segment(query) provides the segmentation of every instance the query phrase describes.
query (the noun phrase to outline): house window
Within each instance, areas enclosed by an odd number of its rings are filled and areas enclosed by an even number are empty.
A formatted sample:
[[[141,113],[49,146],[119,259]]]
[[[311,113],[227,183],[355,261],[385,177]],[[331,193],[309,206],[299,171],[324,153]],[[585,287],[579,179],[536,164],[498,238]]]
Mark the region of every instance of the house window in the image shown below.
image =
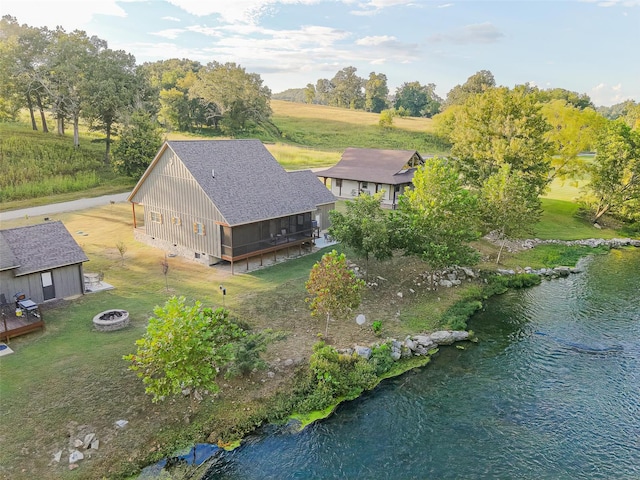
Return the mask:
[[[363,189],[367,189],[368,187],[368,183],[366,182],[362,182],[361,184],[361,188]]]
[[[153,210],[150,214],[151,221],[155,223],[162,223],[162,214],[158,212],[153,212]]]
[[[181,219],[182,218],[173,216],[171,220],[173,225],[177,225],[180,226],[181,224]]]
[[[335,183],[336,187],[342,187],[342,179],[335,179]]]
[[[197,222],[194,222],[193,225],[193,230],[195,234],[204,236],[206,233],[205,225],[201,223]]]

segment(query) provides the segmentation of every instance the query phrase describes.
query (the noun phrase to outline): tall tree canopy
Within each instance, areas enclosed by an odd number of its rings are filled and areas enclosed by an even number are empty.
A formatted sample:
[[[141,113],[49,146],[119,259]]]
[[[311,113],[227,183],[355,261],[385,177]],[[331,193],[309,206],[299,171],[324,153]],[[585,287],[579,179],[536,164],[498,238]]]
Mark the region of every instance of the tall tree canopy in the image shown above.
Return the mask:
[[[379,113],[387,107],[387,99],[389,92],[386,75],[381,73],[377,75],[375,72],[371,72],[368,79],[365,84],[365,110],[375,113]]]
[[[448,108],[453,105],[459,105],[464,104],[471,95],[480,94],[487,90],[496,86],[495,80],[493,74],[488,70],[482,70],[469,77],[465,83],[454,87],[448,92],[444,107]]]
[[[196,81],[197,75],[202,66],[199,62],[186,59],[170,59],[144,64],[139,68],[149,80],[151,86],[158,91],[161,107],[159,113],[159,121],[168,129],[177,129],[183,131],[189,131],[207,124],[206,113],[206,108],[198,99],[189,97],[189,90]]]
[[[137,179],[143,174],[162,145],[162,135],[155,120],[147,113],[143,111],[136,111],[122,129],[120,136],[115,142],[113,153],[113,164],[114,170],[118,173]]]
[[[443,100],[435,93],[435,84],[421,85],[418,81],[413,82],[406,82],[396,89],[394,107],[398,110],[403,109],[409,112],[409,115],[415,117],[431,117],[439,112]]]
[[[593,221],[596,222],[606,213],[617,215],[630,220],[640,221],[640,132],[634,131],[621,119],[614,121],[609,121],[599,133],[596,142],[596,156],[589,168],[590,182],[586,187],[590,194],[584,199],[593,214]]]
[[[394,236],[394,245],[403,249],[408,254],[420,256],[433,270],[456,264],[474,264],[478,258],[477,252],[468,243],[478,238],[479,234],[477,226],[477,197],[464,188],[458,173],[445,159],[435,157],[416,171],[413,180],[414,188],[400,197],[399,211],[394,211],[392,217]]]
[[[580,94],[580,93],[560,88],[554,88],[552,89],[540,90],[538,94],[541,102],[551,102],[555,100],[563,100],[567,104],[581,110],[588,108],[595,109],[595,107],[588,95],[584,93]]]
[[[38,130],[35,118],[35,109],[39,112],[43,132],[48,132],[48,128],[45,115],[46,101],[46,91],[43,85],[43,80],[46,73],[45,65],[51,33],[48,29],[31,27],[25,24],[20,25],[14,17],[4,15],[0,21],[0,67],[0,87],[3,97],[17,101],[19,106],[28,108],[33,129]]]
[[[497,173],[490,176],[484,184],[480,193],[479,204],[480,218],[487,231],[498,230],[501,246],[495,263],[500,261],[501,254],[507,239],[533,233],[533,227],[539,220],[541,213],[541,203],[537,192],[518,175],[513,175],[509,164],[504,164]]]
[[[192,98],[196,98],[209,107],[217,126],[220,121],[220,127],[226,132],[232,134],[237,133],[245,129],[250,122],[259,125],[269,123],[272,112],[270,106],[271,90],[262,84],[262,80],[258,74],[246,72],[244,68],[234,63],[224,63],[213,62],[208,64],[198,72],[197,79],[191,87],[189,93]]]
[[[371,255],[378,260],[383,260],[391,257],[392,253],[387,218],[381,207],[382,192],[372,195],[361,194],[358,198],[346,202],[346,213],[341,213],[336,210],[330,211],[331,225],[329,231],[332,237],[341,243],[353,249],[357,255],[365,259],[368,273],[368,262]]]
[[[505,87],[488,89],[482,94],[470,96],[461,108],[457,108],[453,117],[449,119],[449,139],[452,144],[451,152],[453,161],[469,185],[480,188],[489,177],[498,172],[503,164],[509,164],[512,173],[520,176],[540,194],[549,181],[551,144],[545,136],[550,128],[541,112],[541,108],[534,95],[519,87],[512,90]]]
[[[357,68],[350,66],[342,69],[337,72],[330,82],[333,87],[329,95],[329,104],[334,106],[355,109],[362,109],[364,106],[364,80],[356,74]]]
[[[553,154],[551,163],[552,171],[552,176],[562,178],[584,172],[585,166],[584,160],[578,154],[593,149],[596,134],[605,122],[603,117],[590,108],[581,109],[565,102],[566,101],[558,98],[542,105],[541,111],[551,128],[546,132],[545,137],[551,144]]]
[[[136,101],[140,99],[138,92],[141,85],[136,70],[135,57],[121,50],[113,50],[106,48],[100,51],[94,59],[92,66],[86,73],[85,91],[86,105],[84,112],[94,130],[103,131],[106,136],[105,162],[109,163],[112,139],[118,120],[135,107]]]

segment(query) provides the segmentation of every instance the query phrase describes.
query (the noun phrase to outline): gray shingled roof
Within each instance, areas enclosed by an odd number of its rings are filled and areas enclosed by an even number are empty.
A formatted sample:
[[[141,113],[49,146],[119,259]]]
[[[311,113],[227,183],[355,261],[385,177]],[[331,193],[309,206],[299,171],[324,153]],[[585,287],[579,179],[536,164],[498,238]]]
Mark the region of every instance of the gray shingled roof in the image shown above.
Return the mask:
[[[84,262],[89,260],[84,252],[60,221],[54,221],[41,224],[4,230],[0,231],[0,235],[4,238],[19,266],[15,269],[15,276],[18,276]]]
[[[316,205],[310,197],[302,194],[292,179],[259,140],[203,140],[201,141],[169,141],[168,146],[174,151],[221,213],[229,225],[238,225],[315,210]]]
[[[349,147],[344,152],[340,160],[335,166],[316,173],[321,177],[371,182],[374,183],[394,185],[408,183],[412,181],[416,169],[401,171],[407,162],[418,152],[414,150],[390,150],[357,148]]]
[[[2,234],[2,231],[0,231],[0,271],[11,269],[19,266],[18,262],[13,254],[9,245]]]
[[[295,183],[301,191],[301,195],[308,195],[316,206],[323,205],[336,202],[336,198],[324,185],[311,170],[299,170],[297,171],[292,171],[288,173],[294,180]]]

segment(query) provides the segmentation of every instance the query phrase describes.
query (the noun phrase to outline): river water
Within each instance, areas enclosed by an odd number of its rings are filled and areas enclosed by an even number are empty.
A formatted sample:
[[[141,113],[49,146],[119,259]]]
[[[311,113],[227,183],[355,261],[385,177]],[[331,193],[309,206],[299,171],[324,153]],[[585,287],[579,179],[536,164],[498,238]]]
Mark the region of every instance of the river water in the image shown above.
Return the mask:
[[[510,292],[490,300],[485,310],[474,316],[468,326],[478,334],[479,344],[467,344],[465,350],[444,347],[428,366],[387,381],[359,399],[340,406],[333,416],[298,433],[268,427],[234,451],[220,453],[206,474],[207,479],[472,479],[640,479],[640,251],[613,251],[608,255],[592,257],[581,263],[584,272],[565,279],[545,281],[538,287]]]

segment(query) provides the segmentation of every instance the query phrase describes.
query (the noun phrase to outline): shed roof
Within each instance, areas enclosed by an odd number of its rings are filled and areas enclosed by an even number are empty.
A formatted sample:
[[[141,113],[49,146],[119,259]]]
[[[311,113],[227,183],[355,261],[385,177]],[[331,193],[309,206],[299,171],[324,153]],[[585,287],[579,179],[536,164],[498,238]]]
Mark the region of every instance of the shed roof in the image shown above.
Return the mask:
[[[335,203],[336,197],[331,193],[311,170],[297,170],[288,173],[293,179],[300,191],[300,195],[306,195],[313,201],[316,206]]]
[[[335,166],[317,173],[320,177],[363,181],[382,184],[397,185],[411,182],[416,168],[402,169],[416,154],[421,161],[424,160],[416,150],[396,150],[370,149],[349,147],[344,152],[340,160]]]
[[[35,225],[4,230],[0,230],[0,234],[12,252],[16,263],[15,276],[18,276],[84,262],[89,260],[82,249],[76,242],[61,221],[54,221]]]
[[[0,231],[0,271],[11,269],[15,268],[19,266],[18,262],[13,253],[8,243],[2,234],[2,231]]]
[[[218,140],[170,141],[165,144],[175,153],[222,215],[229,225],[238,225],[316,210],[316,205],[310,197],[301,194],[293,180],[259,140],[245,139],[241,140]],[[128,199],[133,198],[138,187],[147,178],[145,174]],[[149,168],[153,169],[153,162]]]

